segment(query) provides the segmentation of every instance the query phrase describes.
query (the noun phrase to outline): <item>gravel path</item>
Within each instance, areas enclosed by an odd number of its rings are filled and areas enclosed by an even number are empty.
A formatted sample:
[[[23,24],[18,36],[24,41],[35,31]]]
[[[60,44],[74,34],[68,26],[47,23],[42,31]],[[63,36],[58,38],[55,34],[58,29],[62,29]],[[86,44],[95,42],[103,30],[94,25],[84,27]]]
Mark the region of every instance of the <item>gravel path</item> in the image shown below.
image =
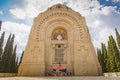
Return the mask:
[[[105,77],[101,76],[97,77],[85,77],[87,76],[83,77],[84,76],[80,77],[82,76],[78,77],[8,77],[2,78],[1,76],[0,80],[120,80],[120,77]]]

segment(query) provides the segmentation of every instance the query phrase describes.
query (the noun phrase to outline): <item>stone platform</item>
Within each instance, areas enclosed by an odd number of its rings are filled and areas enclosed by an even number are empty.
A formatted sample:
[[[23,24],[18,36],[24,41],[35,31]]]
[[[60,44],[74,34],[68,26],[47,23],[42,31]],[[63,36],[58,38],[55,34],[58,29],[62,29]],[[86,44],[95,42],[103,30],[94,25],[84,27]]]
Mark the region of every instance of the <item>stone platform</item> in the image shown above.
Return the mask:
[[[78,76],[74,77],[3,77],[5,78],[1,77],[0,80],[120,80],[120,77],[111,77],[97,76],[98,77],[94,76],[96,77],[92,76],[83,76],[77,77]]]

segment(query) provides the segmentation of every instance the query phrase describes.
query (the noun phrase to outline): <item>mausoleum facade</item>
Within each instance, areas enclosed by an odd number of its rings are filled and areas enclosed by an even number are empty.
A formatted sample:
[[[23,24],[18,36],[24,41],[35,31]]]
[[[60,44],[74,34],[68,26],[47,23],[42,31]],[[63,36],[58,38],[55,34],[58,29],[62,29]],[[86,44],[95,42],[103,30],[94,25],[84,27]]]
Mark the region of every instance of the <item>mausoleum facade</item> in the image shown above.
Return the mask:
[[[101,68],[96,56],[96,54],[92,43],[91,40],[88,28],[86,24],[85,18],[79,14],[80,13],[74,11],[70,8],[64,5],[60,4],[57,4],[50,7],[45,11],[41,13],[36,17],[34,18],[34,22],[32,27],[30,33],[27,45],[24,53],[23,58],[18,71],[18,75],[23,76],[38,76],[51,75],[57,73],[55,72],[60,72],[60,68],[62,72],[62,68],[64,71],[64,73],[70,73],[71,75],[80,76],[90,76],[101,75]]]

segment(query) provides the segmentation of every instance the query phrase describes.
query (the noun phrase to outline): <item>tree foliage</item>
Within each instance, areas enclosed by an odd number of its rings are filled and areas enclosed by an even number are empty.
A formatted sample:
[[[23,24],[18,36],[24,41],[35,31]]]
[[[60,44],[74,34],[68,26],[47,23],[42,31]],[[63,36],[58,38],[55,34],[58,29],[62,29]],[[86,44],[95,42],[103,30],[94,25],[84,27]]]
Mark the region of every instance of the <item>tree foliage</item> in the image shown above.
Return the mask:
[[[120,55],[119,57],[120,53],[119,50],[114,39],[112,35],[110,35],[109,38],[108,42],[108,46],[107,49],[104,43],[101,43],[101,49],[97,49],[97,53],[99,62],[100,62],[103,72],[119,72],[120,70]]]
[[[3,45],[5,32],[3,32],[0,39],[0,61],[1,59],[1,58],[3,50]]]
[[[15,35],[14,34],[12,35],[10,34],[8,38],[4,48],[3,48],[4,34],[5,34],[4,31],[0,39],[0,46],[1,50],[0,48],[1,52],[0,50],[1,57],[0,64],[0,72],[9,73],[16,73],[18,69],[17,70],[18,66],[18,60],[16,54],[16,50],[17,46],[16,44],[14,48],[14,41]]]
[[[21,56],[20,59],[19,66],[21,64],[24,53],[24,51],[23,51]]]
[[[104,68],[103,64],[104,66],[103,55],[102,57],[101,49],[98,48],[97,51],[97,56],[99,61],[102,68],[102,71],[104,71],[103,68]]]
[[[118,71],[117,68],[118,70],[117,62],[117,58],[118,58],[117,54],[119,54],[119,50],[118,52],[117,47],[115,41],[112,36],[109,36],[108,47],[108,56],[107,67],[109,72],[117,72]]]
[[[102,53],[100,54],[102,54],[103,64],[103,72],[107,72],[107,68],[106,65],[107,61],[107,58],[108,54],[107,56],[107,51],[106,47],[104,43],[101,43],[101,49]]]
[[[116,35],[116,39],[118,44],[119,50],[120,48],[120,35],[115,27]]]

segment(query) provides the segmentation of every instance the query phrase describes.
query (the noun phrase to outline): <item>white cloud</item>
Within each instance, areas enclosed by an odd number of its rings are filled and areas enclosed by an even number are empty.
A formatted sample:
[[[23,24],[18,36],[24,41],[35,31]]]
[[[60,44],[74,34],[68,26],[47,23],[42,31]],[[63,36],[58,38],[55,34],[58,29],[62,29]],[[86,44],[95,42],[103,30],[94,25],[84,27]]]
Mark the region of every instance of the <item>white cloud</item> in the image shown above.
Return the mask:
[[[14,23],[16,22],[5,21],[7,22],[3,22],[2,25],[2,31],[1,32],[5,31],[5,42],[10,34],[15,34],[15,44],[17,44],[17,51],[18,55],[21,54],[25,47],[27,42],[28,34],[30,31],[30,27],[24,24]]]
[[[45,4],[46,1],[49,2],[46,0],[47,1],[43,0],[33,0],[35,1],[31,0],[24,0],[24,4],[25,4],[23,7],[13,8],[9,10],[11,14],[12,13],[17,19],[24,19],[31,18],[32,19],[36,16],[42,11],[48,7],[49,6]]]
[[[97,21],[93,22],[94,26],[92,27],[98,27],[100,25],[100,21],[99,20],[95,20]]]
[[[0,9],[0,14],[3,15],[3,13]]]
[[[114,29],[109,28],[108,26],[104,26],[104,28],[103,26],[101,30],[97,30],[97,33],[96,31],[97,34],[93,34],[96,36],[94,37],[95,39],[93,40],[93,44],[96,46],[94,47],[99,47],[100,49],[101,45],[101,42],[105,43],[107,46],[108,36],[113,35],[115,38],[115,33]]]
[[[19,19],[25,19],[25,14],[24,10],[19,8],[17,8],[9,10],[14,16],[15,17]]]
[[[111,13],[116,11],[116,7],[108,6],[104,7],[103,7],[101,11],[101,13],[105,15],[109,15]]]
[[[97,0],[65,0],[24,0],[24,6],[20,7],[18,7],[10,9],[10,11],[15,17],[19,19],[23,19],[27,21],[30,25],[31,23],[31,20],[41,12],[45,11],[46,9],[54,4],[66,2],[67,3],[66,5],[70,7],[74,10],[78,12],[84,16],[85,16],[86,20],[86,22],[90,31],[92,39],[93,42],[95,47],[100,47],[100,43],[103,42],[107,44],[108,36],[111,35],[115,36],[114,29],[114,27],[116,27],[116,24],[119,25],[117,28],[118,28],[118,31],[120,31],[120,23],[119,24],[120,18],[120,14],[116,13],[116,7],[114,6],[104,6],[100,5],[99,1]],[[30,28],[26,26],[27,25],[16,23],[12,23],[6,22],[6,31],[10,32],[9,28],[7,28],[7,26],[13,25],[16,26],[16,27],[11,27],[12,31],[13,32],[11,33],[16,32],[16,41],[22,43],[21,45],[22,49],[21,47],[22,50],[26,44],[26,37],[28,37],[29,30],[28,32],[27,29],[23,29],[26,28]],[[22,35],[22,37],[20,37],[24,40],[21,40],[19,36],[20,36]],[[22,27],[19,26],[24,26],[24,28]],[[120,1],[120,0],[116,0],[116,1]],[[25,34],[24,36],[23,34],[24,32]],[[27,20],[30,20],[30,23],[29,21]],[[108,1],[110,0],[105,0]],[[115,0],[114,1],[115,3]],[[17,27],[18,26],[18,29]]]
[[[92,7],[92,9],[85,10],[85,12],[83,9],[81,13],[84,15],[85,13],[85,16],[89,16],[91,12],[92,15],[108,15],[112,13],[113,12],[117,12],[116,9],[116,7],[114,6],[106,6],[104,7],[99,4],[96,2],[98,5],[96,6],[94,5],[89,7]],[[94,4],[95,4],[95,3],[94,2]],[[90,12],[90,10],[91,10],[91,11]],[[88,15],[88,13],[89,13],[89,14]]]
[[[97,0],[92,0],[94,1],[88,0],[83,0],[85,1],[79,0],[33,0],[35,1],[31,0],[24,0],[24,4],[26,4],[22,7],[10,9],[10,11],[16,18],[21,19],[32,18],[32,19],[36,16],[41,12],[42,12],[48,8],[49,7],[53,5],[54,4],[67,2],[68,3],[67,6],[71,7],[73,10],[74,8],[74,10],[79,12],[85,16],[89,15],[89,13],[93,13],[93,15],[99,14],[108,15],[108,14],[116,9],[116,7],[109,6],[109,7],[106,6],[104,7],[101,5],[100,4]],[[101,7],[101,11],[100,9]]]
[[[2,25],[2,30],[10,33],[19,33],[29,31],[29,27],[27,25],[13,22],[7,21],[5,22],[3,22]]]
[[[112,0],[112,2],[118,3],[119,1],[120,3],[120,0]]]

